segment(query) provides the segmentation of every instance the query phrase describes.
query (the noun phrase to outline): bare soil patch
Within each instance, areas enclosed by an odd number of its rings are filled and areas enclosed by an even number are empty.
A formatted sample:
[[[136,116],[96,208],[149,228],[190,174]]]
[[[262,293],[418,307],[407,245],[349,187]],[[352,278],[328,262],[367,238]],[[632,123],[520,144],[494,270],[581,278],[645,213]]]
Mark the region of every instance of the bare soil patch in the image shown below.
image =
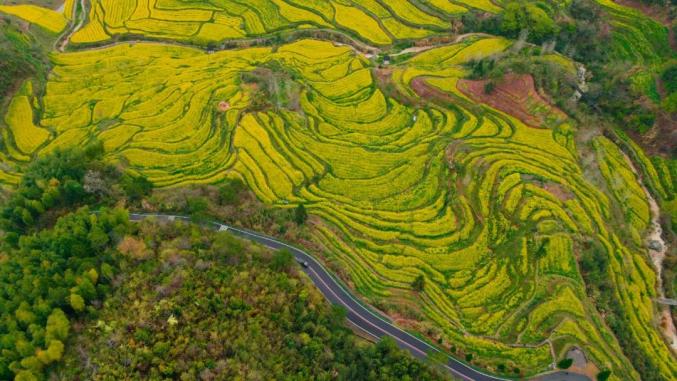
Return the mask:
[[[231,107],[230,103],[229,103],[225,101],[222,101],[218,103],[217,107],[220,112],[224,112],[228,111]]]
[[[495,83],[493,90],[489,91],[485,90],[490,80],[469,80],[463,79],[458,81],[457,88],[467,96],[478,102],[484,103],[492,107],[515,117],[531,127],[541,128],[545,125],[559,122],[564,120],[568,117],[559,109],[551,105],[536,91],[532,75],[521,75],[510,73]]]

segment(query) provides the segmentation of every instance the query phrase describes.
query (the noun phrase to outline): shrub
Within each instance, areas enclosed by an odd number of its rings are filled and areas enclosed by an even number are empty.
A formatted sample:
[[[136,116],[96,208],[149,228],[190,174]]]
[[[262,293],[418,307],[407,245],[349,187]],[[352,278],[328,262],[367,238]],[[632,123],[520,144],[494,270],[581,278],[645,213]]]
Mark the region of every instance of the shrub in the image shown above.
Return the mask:
[[[611,371],[609,370],[604,370],[597,374],[596,379],[598,381],[605,381],[610,377],[611,373]]]
[[[573,363],[573,359],[567,358],[562,360],[557,363],[557,367],[561,369],[568,369]]]

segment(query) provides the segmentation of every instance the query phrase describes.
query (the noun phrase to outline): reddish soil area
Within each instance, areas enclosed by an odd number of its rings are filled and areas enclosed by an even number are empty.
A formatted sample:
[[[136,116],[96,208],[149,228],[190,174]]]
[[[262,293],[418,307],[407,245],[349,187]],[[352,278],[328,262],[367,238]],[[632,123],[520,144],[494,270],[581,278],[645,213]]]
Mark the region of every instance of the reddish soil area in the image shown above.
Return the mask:
[[[427,83],[425,77],[417,77],[411,81],[411,86],[414,91],[420,98],[437,102],[437,103],[444,104],[455,103],[456,98],[432,86]]]
[[[220,101],[222,102],[219,102],[217,107],[220,112],[224,112],[228,111],[231,107],[229,103],[225,101]]]
[[[555,183],[548,182],[543,184],[543,188],[547,191],[554,195],[562,201],[566,201],[575,198],[569,191],[559,184]]]
[[[484,90],[489,80],[459,80],[456,87],[467,96],[478,102],[481,102],[515,117],[531,127],[539,128],[549,123],[554,123],[568,118],[562,111],[552,106],[536,91],[532,75],[519,75],[510,73],[504,76],[500,81],[496,82],[494,89],[488,93]]]

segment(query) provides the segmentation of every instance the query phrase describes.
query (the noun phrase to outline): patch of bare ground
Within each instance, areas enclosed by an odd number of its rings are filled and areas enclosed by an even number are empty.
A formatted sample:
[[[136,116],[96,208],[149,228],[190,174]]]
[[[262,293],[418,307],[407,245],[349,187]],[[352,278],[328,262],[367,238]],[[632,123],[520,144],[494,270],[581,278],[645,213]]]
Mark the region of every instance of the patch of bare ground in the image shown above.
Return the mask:
[[[572,194],[569,191],[559,184],[550,182],[543,183],[543,188],[547,191],[555,196],[562,201],[570,200],[574,198]]]
[[[488,105],[493,108],[514,116],[530,127],[539,128],[550,123],[556,123],[567,118],[566,114],[557,108],[549,104],[536,90],[532,76],[510,73],[494,83],[493,89],[489,90],[491,80],[470,80],[462,79],[458,81],[457,88],[464,94],[474,100]]]
[[[396,311],[389,311],[389,316],[392,320],[397,326],[407,330],[411,330],[418,331],[421,329],[421,325],[419,321],[411,319],[407,317]]]
[[[599,372],[599,370],[593,362],[587,360],[585,353],[578,348],[574,347],[567,352],[566,357],[573,360],[573,365],[567,370],[574,373],[582,374],[588,376],[590,380],[594,380],[596,376]]]
[[[416,94],[422,99],[432,101],[441,104],[447,104],[454,103],[455,99],[453,96],[428,84],[425,77],[417,77],[411,81],[411,87]]]
[[[412,107],[417,107],[421,106],[421,101],[399,91],[392,81],[392,68],[381,67],[374,69],[374,73],[378,88],[386,95],[405,105]]]

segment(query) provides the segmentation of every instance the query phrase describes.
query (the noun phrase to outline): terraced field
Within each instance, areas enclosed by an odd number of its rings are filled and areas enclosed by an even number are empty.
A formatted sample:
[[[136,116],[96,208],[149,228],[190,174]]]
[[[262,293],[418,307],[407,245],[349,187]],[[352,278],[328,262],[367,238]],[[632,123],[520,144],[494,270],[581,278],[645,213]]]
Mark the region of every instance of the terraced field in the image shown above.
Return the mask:
[[[303,29],[339,29],[350,35],[378,45],[387,45],[397,40],[421,38],[449,28],[451,24],[432,14],[426,13],[405,1],[389,1],[367,0],[345,1],[259,0],[253,1],[233,0],[214,2],[189,2],[173,0],[94,0],[89,15],[90,23],[72,37],[72,42],[77,44],[102,42],[118,35],[135,35],[147,37],[166,38],[203,44],[224,40],[267,35],[276,32]],[[457,6],[459,11],[466,11],[465,7]]]
[[[581,252],[595,248],[608,259],[611,285],[643,354],[669,379],[677,374],[677,364],[655,326],[656,279],[642,242],[650,220],[648,202],[637,177],[614,142],[600,136],[590,145],[596,159],[592,165],[583,165],[574,138],[574,121],[564,120],[551,128],[533,128],[512,116],[469,99],[455,84],[468,75],[464,63],[510,49],[511,40],[473,36],[461,42],[428,50],[383,72],[393,87],[387,91],[380,86],[374,64],[350,47],[310,38],[279,46],[213,52],[154,42],[125,43],[52,55],[54,65],[43,97],[35,97],[28,82],[12,101],[5,119],[1,180],[8,186],[16,183],[24,162],[59,148],[84,144],[96,138],[103,141],[110,161],[120,162],[162,187],[218,182],[226,178],[242,178],[262,201],[284,208],[301,203],[317,218],[312,227],[313,238],[327,261],[346,270],[348,283],[368,300],[398,319],[399,323],[461,354],[472,354],[473,363],[494,372],[519,367],[523,376],[545,371],[573,345],[581,347],[598,368],[612,370],[611,380],[639,378],[588,296],[577,262]],[[72,43],[101,43],[117,35],[134,35],[203,43],[262,35],[293,28],[335,28],[377,46],[403,39],[422,38],[450,26],[438,13],[463,13],[470,7],[494,11],[499,8],[493,2],[428,1],[434,15],[403,1],[333,1],[263,0],[253,1],[93,0],[88,24],[73,36]],[[261,68],[283,73],[298,91],[298,103],[260,109],[251,106],[260,89],[243,78]],[[643,172],[656,175],[647,180],[666,198],[673,190],[665,188],[648,158]],[[421,274],[427,279],[423,292],[412,292],[411,283]],[[592,182],[585,173],[599,173],[604,181]],[[424,95],[426,107],[416,106]]]
[[[63,30],[66,26],[66,19],[62,14],[45,8],[31,5],[24,5],[8,6],[0,5],[0,12],[2,12],[19,17],[27,21],[40,26],[51,32],[57,33]]]

